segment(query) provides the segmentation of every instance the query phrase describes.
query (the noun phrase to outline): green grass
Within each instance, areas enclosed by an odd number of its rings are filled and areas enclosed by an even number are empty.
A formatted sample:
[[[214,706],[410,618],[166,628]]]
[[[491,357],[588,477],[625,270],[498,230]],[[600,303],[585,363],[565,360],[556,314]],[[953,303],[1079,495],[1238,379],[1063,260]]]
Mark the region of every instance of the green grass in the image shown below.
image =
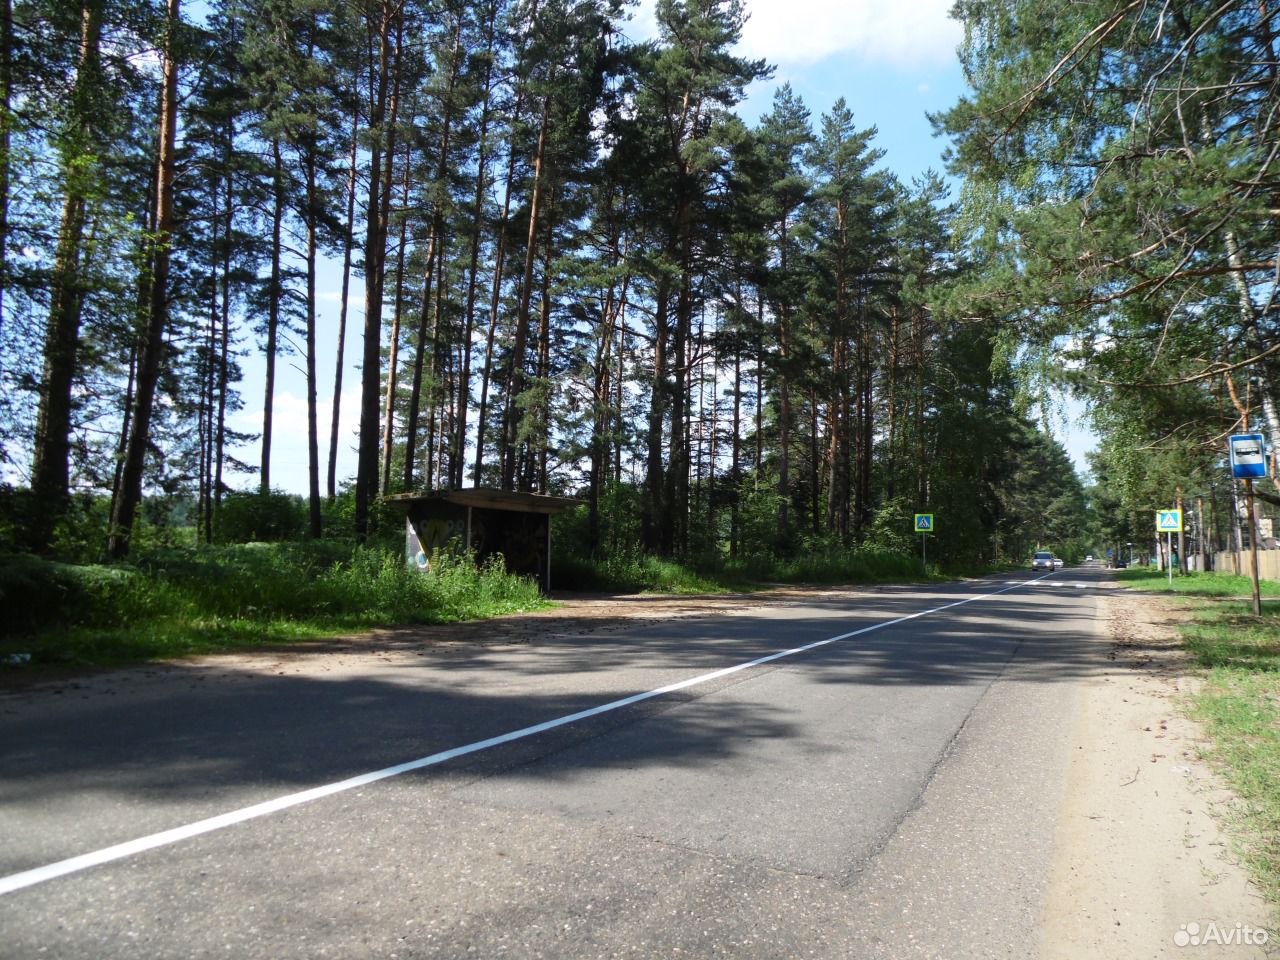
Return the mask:
[[[1212,602],[1188,601],[1194,620],[1181,628],[1187,648],[1194,653],[1199,663],[1205,667],[1233,669],[1254,673],[1280,672],[1280,605],[1264,604],[1262,617],[1254,617],[1250,601]]]
[[[0,665],[11,655],[29,655],[33,663],[112,664],[336,635],[374,627],[474,619],[546,606],[535,583],[509,575],[496,563],[479,569],[467,562],[440,561],[430,576],[408,568],[397,553],[320,544],[249,544],[231,547],[158,550],[138,558],[132,566],[69,565],[20,556],[0,559],[0,603],[23,614],[12,619],[0,641]]]
[[[1230,825],[1237,839],[1244,863],[1280,917],[1280,603],[1264,603],[1262,617],[1253,616],[1251,600],[1215,600],[1214,596],[1248,594],[1248,578],[1203,573],[1194,577],[1174,578],[1175,591],[1200,595],[1180,600],[1192,619],[1180,628],[1186,647],[1205,670],[1205,684],[1191,702],[1191,713],[1203,723],[1208,741],[1203,753],[1220,771],[1240,801]],[[1120,574],[1129,586],[1156,587],[1144,577],[1126,577]],[[1280,592],[1280,584],[1263,581],[1264,593],[1273,596]]]
[[[1115,576],[1123,586],[1139,589],[1208,596],[1237,597],[1251,597],[1251,579],[1246,576],[1213,572],[1193,572],[1181,577],[1175,572],[1170,585],[1167,571],[1157,571],[1147,568],[1115,570]],[[1261,580],[1260,591],[1263,596],[1280,596],[1280,581]]]
[[[690,595],[749,591],[759,587],[747,578],[721,572],[701,572],[692,566],[669,560],[637,554],[611,556],[596,562],[572,556],[556,557],[553,562],[552,583],[556,589],[607,592],[660,593]]]

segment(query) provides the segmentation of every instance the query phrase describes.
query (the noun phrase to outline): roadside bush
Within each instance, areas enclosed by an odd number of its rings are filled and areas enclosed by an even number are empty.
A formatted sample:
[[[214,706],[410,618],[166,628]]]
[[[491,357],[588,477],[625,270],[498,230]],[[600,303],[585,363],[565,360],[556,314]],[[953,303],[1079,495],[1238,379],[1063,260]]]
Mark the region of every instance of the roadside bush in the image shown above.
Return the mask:
[[[43,628],[46,624],[59,622],[65,611],[75,608],[83,603],[77,582],[64,565],[28,554],[0,554],[0,604],[7,614],[0,621],[0,634],[7,635],[28,633]]]
[[[6,605],[10,615],[4,620],[3,635],[16,636],[75,626],[98,627],[124,626],[192,609],[190,601],[181,590],[150,578],[135,568],[92,564],[75,565],[51,561],[28,555],[15,555],[0,559],[0,602]]]
[[[864,548],[890,554],[913,555],[919,546],[913,531],[913,520],[914,510],[906,498],[899,497],[885,502],[875,512],[864,541]]]
[[[19,615],[6,620],[1,650],[30,653],[37,662],[110,662],[143,657],[172,656],[238,645],[287,640],[384,625],[454,621],[534,608],[545,603],[535,582],[507,574],[499,557],[479,569],[465,559],[438,558],[429,576],[407,566],[399,552],[322,542],[256,543],[197,549],[159,548],[139,552],[133,565],[67,565],[16,554],[0,558],[0,599]]]
[[[218,538],[225,543],[242,543],[254,541],[281,541],[303,537],[307,529],[307,505],[301,497],[277,491],[265,492],[232,492],[224,495],[218,519]]]
[[[604,592],[627,592],[698,593],[715,592],[729,588],[732,578],[712,573],[703,573],[692,567],[673,561],[646,555],[636,549],[617,553],[596,561],[578,556],[558,554],[552,558],[552,584],[555,589]],[[743,585],[735,582],[734,588]]]
[[[751,579],[781,582],[826,584],[875,582],[919,579],[922,574],[920,561],[912,555],[871,547],[847,547],[837,544],[815,542],[798,556],[791,558],[774,558],[754,557],[726,566],[726,570]]]

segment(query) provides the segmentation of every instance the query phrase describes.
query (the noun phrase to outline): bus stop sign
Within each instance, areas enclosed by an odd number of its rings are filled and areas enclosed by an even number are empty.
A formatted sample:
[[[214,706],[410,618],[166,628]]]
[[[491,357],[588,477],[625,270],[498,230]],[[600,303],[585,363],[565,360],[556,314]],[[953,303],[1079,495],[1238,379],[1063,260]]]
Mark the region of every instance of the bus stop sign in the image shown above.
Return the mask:
[[[1244,434],[1229,437],[1230,462],[1234,479],[1261,479],[1267,477],[1267,462],[1264,450],[1264,439],[1262,434]]]

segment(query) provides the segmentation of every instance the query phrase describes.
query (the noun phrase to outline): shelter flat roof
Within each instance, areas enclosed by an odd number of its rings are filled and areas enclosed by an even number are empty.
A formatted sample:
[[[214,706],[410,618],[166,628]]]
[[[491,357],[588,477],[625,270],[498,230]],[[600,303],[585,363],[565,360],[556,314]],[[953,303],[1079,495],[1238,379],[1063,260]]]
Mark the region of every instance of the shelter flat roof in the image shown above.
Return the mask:
[[[531,513],[556,514],[579,505],[582,501],[570,498],[503,490],[487,487],[476,487],[451,490],[442,490],[419,494],[397,494],[383,498],[388,505],[405,509],[417,503],[444,502],[477,508],[504,510]]]

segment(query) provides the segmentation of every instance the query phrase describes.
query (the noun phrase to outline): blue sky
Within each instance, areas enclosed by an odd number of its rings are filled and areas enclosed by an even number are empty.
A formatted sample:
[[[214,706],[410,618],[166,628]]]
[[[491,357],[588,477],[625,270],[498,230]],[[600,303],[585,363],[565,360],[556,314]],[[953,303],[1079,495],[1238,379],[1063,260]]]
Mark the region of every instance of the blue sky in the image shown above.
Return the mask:
[[[769,110],[776,87],[788,82],[810,109],[814,123],[840,96],[846,100],[860,128],[877,127],[876,145],[887,152],[881,164],[906,182],[932,168],[942,173],[944,142],[934,137],[926,113],[950,107],[965,89],[955,50],[962,38],[962,28],[947,16],[951,0],[916,0],[910,3],[887,3],[882,0],[745,0],[749,16],[739,48],[742,55],[763,58],[776,67],[772,79],[753,85],[738,113],[750,123]],[[305,387],[295,358],[282,358],[276,395],[272,471],[273,487],[305,494],[307,473]],[[338,464],[339,479],[354,475],[359,373],[353,363],[360,351],[362,282],[353,277],[344,384],[342,443]],[[341,270],[332,266],[321,278],[320,376],[322,473],[327,446]],[[1081,472],[1086,468],[1084,453],[1094,445],[1093,436],[1078,424],[1079,406],[1068,402],[1053,427]],[[643,0],[624,32],[636,41],[653,35],[652,0]],[[261,396],[249,395],[233,426],[256,433],[261,429]],[[256,385],[263,381],[252,357],[245,382]],[[240,451],[242,458],[257,462],[256,443]]]

